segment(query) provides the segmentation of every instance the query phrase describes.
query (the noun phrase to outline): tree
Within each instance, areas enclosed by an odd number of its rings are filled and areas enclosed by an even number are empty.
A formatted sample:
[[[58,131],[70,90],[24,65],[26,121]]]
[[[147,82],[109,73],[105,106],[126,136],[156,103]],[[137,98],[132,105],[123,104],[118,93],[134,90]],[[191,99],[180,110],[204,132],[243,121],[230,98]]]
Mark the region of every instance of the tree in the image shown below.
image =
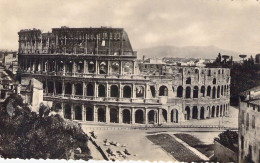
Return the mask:
[[[229,57],[228,55],[224,55],[222,56],[224,59],[223,63],[224,61],[224,65]]]
[[[243,59],[243,62],[245,57],[246,59],[247,55],[242,55],[244,54],[238,56]]]

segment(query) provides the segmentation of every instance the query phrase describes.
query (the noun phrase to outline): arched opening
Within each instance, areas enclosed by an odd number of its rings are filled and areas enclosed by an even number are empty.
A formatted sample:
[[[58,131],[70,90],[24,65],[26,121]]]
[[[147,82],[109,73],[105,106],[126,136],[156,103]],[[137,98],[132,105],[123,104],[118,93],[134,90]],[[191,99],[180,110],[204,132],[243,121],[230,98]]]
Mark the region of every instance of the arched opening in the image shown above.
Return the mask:
[[[224,97],[226,94],[226,86],[224,86]]]
[[[212,99],[215,99],[216,97],[216,89],[217,88],[213,87],[212,94]]]
[[[63,71],[63,67],[64,63],[63,61],[58,61],[57,64],[57,71]]]
[[[168,88],[165,86],[161,86],[159,89],[159,96],[168,96]]]
[[[218,86],[217,89],[217,98],[220,98],[220,86]]]
[[[204,107],[201,107],[200,114],[200,119],[204,119],[204,116],[205,112]]]
[[[198,93],[199,91],[198,86],[194,86],[193,93],[193,98],[198,98]]]
[[[105,117],[106,119],[105,109],[103,108],[99,108],[98,111],[98,122],[105,122],[106,121]]]
[[[75,95],[83,95],[83,88],[82,83],[77,83],[75,86]]]
[[[116,85],[112,85],[110,88],[110,97],[118,97],[118,92],[119,94],[118,87],[117,85]]]
[[[105,86],[101,84],[98,86],[98,97],[105,97]]]
[[[136,97],[139,98],[143,98],[144,96],[144,87],[142,86],[136,86]]]
[[[47,83],[48,93],[53,93],[54,85],[53,81],[48,81]]]
[[[178,110],[177,109],[173,109],[171,112],[171,122],[176,123],[178,123]]]
[[[114,108],[110,108],[110,122],[113,123],[118,123],[118,109]]]
[[[94,92],[93,85],[89,83],[87,86],[87,96],[94,96]]]
[[[65,106],[65,110],[64,113],[65,111],[64,118],[67,119],[71,119],[71,106],[68,104],[66,104]]]
[[[223,116],[227,115],[226,114],[226,109],[224,104],[224,107]]]
[[[131,124],[130,123],[130,119],[131,119],[130,115],[130,111],[128,109],[124,109],[123,112],[123,123]]]
[[[155,111],[154,110],[150,110],[148,113],[148,123],[151,124],[157,123],[157,115]]]
[[[83,61],[80,61],[76,62],[76,72],[79,73],[83,73],[84,71],[84,62]]]
[[[54,110],[55,112],[59,112],[62,108],[60,103],[57,103],[55,106]]]
[[[216,84],[216,78],[213,79],[213,84]]]
[[[215,106],[213,106],[212,109],[211,113],[211,117],[215,117]]]
[[[162,119],[163,117],[162,122],[167,122],[167,111],[164,109],[162,109]]]
[[[210,98],[211,94],[211,86],[208,86],[207,89],[207,96],[209,96]]]
[[[177,97],[183,97],[183,87],[182,86],[178,86],[177,91]]]
[[[113,61],[115,62],[111,62],[111,73],[114,74],[119,74],[119,62],[117,61]]]
[[[123,91],[123,97],[126,98],[131,98],[131,91],[132,91],[130,86],[124,86]]]
[[[67,63],[65,67],[65,71],[68,73],[72,73],[73,66],[73,62],[71,61],[67,62]]]
[[[87,108],[86,109],[86,121],[93,121],[93,109],[89,107]]]
[[[216,117],[219,117],[219,106],[217,106],[216,113]]]
[[[188,77],[186,80],[186,84],[191,84],[191,77]]]
[[[220,109],[220,115],[222,118],[223,114],[223,109],[221,104]]]
[[[90,73],[94,73],[95,71],[95,63],[93,61],[89,61],[91,62],[88,62],[88,72]]]
[[[144,119],[142,118],[144,117],[143,112],[142,110],[137,110],[135,113],[135,123],[143,123]]]
[[[76,106],[75,109],[75,119],[78,120],[82,120],[82,110],[81,106]]]
[[[223,96],[223,94],[224,88],[222,84],[221,89],[221,96]]]
[[[102,61],[99,66],[99,73],[102,74],[107,74],[107,63],[104,61]]]
[[[198,110],[197,106],[194,106],[192,110],[192,119],[198,119]]]
[[[154,86],[150,86],[151,93],[153,98],[155,97],[155,87]]]
[[[62,94],[62,83],[58,81],[55,82],[56,94]]]
[[[190,107],[187,106],[185,109],[186,114],[185,115],[185,120],[190,120]]]
[[[72,84],[70,83],[66,83],[65,88],[65,94],[71,95],[72,93]]]
[[[188,87],[186,87],[186,96],[184,97],[188,98],[191,98],[191,89],[188,85]]]
[[[201,86],[201,91],[202,97],[205,97],[205,86]]]

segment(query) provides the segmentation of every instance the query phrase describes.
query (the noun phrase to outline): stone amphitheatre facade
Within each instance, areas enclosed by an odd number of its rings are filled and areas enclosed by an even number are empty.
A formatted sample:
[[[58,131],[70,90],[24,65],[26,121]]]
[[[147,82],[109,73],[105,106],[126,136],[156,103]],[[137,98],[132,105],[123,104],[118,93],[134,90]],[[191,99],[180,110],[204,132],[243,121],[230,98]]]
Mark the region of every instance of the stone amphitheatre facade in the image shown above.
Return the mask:
[[[44,101],[51,101],[55,110],[59,111],[64,118],[82,121],[135,124],[137,123],[146,124],[160,124],[165,123],[169,124],[178,123],[193,119],[202,119],[218,117],[227,115],[229,111],[230,70],[225,68],[182,67],[164,63],[149,62],[137,60],[137,53],[133,50],[127,34],[122,28],[109,28],[105,27],[97,28],[74,28],[63,27],[59,28],[53,28],[51,33],[42,33],[39,29],[26,30],[22,30],[18,33],[19,37],[19,65],[21,70],[22,84],[29,79],[35,78],[43,83],[43,97]]]

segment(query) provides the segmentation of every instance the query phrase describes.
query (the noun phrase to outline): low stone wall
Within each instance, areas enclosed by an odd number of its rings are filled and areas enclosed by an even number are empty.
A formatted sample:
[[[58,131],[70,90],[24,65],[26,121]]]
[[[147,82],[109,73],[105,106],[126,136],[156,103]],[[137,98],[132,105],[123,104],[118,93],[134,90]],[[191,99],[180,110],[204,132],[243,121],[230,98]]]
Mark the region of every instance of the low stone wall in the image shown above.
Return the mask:
[[[214,157],[215,157],[217,161],[222,162],[238,162],[238,154],[230,149],[224,146],[218,142],[216,141],[214,141]]]
[[[97,144],[95,140],[93,140],[93,139],[90,135],[89,139],[96,147],[97,149],[101,154],[104,158],[104,159],[108,161],[109,160],[108,157],[103,149]]]

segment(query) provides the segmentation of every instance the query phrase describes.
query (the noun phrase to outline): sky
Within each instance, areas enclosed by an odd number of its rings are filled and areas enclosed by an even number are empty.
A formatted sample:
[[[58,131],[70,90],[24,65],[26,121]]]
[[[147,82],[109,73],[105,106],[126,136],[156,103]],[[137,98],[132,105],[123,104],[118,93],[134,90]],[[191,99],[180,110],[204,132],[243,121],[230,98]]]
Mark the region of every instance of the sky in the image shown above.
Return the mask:
[[[18,50],[18,32],[22,29],[28,29],[37,28],[45,32],[51,31],[52,28],[58,28],[62,26],[75,27],[94,27],[107,26],[124,28],[128,34],[132,45],[135,50],[140,49],[166,45],[169,46],[216,46],[223,49],[244,53],[260,53],[260,2],[256,0],[0,0],[0,49]]]

